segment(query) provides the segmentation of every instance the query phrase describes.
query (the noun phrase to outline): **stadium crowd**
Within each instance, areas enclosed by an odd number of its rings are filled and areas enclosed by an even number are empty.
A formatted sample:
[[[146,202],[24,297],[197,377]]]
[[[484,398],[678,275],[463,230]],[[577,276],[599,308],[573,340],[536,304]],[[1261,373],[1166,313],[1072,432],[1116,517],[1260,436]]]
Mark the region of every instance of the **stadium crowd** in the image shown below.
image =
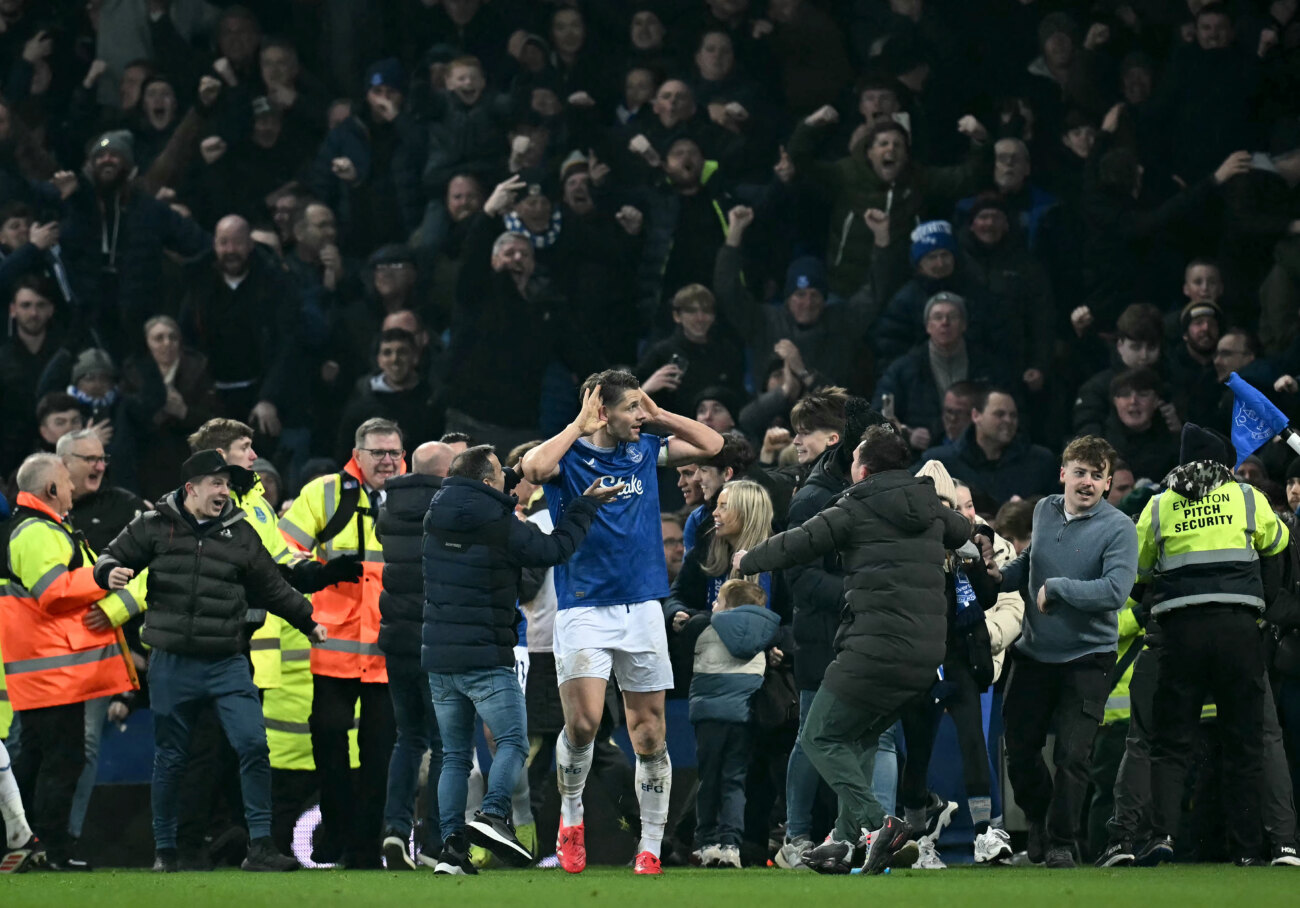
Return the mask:
[[[0,595],[0,737],[9,869],[87,870],[102,830],[85,825],[105,726],[153,710],[155,870],[289,869],[294,821],[319,802],[314,864],[469,873],[495,862],[584,867],[582,798],[588,772],[635,835],[638,873],[676,863],[820,870],[1021,861],[1060,867],[1213,859],[1298,866],[1293,788],[1300,779],[1299,457],[1273,432],[1233,456],[1233,373],[1291,416],[1300,406],[1300,1],[1272,0],[273,0],[0,0],[0,291],[9,307],[0,356],[0,473],[6,584]],[[672,802],[662,693],[688,702],[698,772]],[[945,713],[955,729],[962,771],[928,772]],[[558,800],[557,850],[537,824]],[[493,762],[481,773],[474,734],[483,724]],[[625,725],[634,761],[611,742]]]

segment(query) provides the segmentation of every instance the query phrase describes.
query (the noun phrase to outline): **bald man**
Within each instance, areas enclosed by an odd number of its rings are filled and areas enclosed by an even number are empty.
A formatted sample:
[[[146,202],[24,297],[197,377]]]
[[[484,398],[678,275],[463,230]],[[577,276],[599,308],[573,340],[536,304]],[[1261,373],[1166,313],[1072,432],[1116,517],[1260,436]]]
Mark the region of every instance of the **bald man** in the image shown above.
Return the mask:
[[[206,355],[225,414],[246,420],[265,437],[280,435],[283,409],[301,389],[301,382],[295,382],[292,358],[297,345],[290,340],[301,332],[298,324],[301,307],[296,291],[280,269],[269,264],[270,256],[255,253],[250,223],[237,215],[230,215],[218,221],[212,243],[212,258],[196,265],[180,308],[180,320],[185,342]]]
[[[424,835],[413,858],[408,849],[421,762],[425,751],[430,751],[429,779],[437,779],[442,765],[441,747],[427,676],[420,668],[421,629],[423,617],[423,579],[421,565],[424,516],[457,451],[452,445],[433,440],[420,445],[411,455],[412,473],[390,479],[385,486],[386,496],[379,513],[377,530],[383,541],[385,557],[379,606],[381,615],[379,645],[386,658],[398,736],[390,760],[382,848],[388,870],[414,870],[419,862],[433,869],[441,849],[435,784],[428,786]]]

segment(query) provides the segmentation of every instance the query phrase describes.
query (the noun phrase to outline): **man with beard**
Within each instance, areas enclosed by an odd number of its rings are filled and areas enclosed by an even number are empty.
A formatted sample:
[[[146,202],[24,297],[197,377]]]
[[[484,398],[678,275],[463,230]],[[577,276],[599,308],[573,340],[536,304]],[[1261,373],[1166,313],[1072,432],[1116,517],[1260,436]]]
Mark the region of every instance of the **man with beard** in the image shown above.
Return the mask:
[[[144,319],[156,311],[162,292],[158,263],[166,250],[188,259],[203,253],[211,240],[204,230],[152,195],[157,186],[133,182],[136,170],[131,134],[121,130],[104,133],[91,147],[82,178],[65,173],[56,177],[56,185],[65,197],[60,240],[76,300],[100,333],[102,343],[119,350],[142,345]]]
[[[1188,403],[1187,419],[1198,424],[1214,424],[1214,414],[1220,395],[1214,361],[1214,354],[1223,329],[1223,313],[1217,302],[1209,299],[1193,299],[1184,306],[1180,315],[1183,342],[1174,346],[1169,351],[1167,364],[1170,383],[1187,395]]]
[[[28,276],[19,281],[9,302],[8,313],[14,327],[13,332],[0,346],[0,476],[8,476],[29,452],[37,426],[34,417],[38,379],[61,345],[50,329],[57,290],[53,284],[40,277]]]
[[[925,168],[912,162],[908,130],[891,119],[882,119],[871,127],[864,141],[846,157],[829,164],[815,159],[821,133],[838,121],[838,113],[827,105],[802,120],[790,139],[789,152],[796,169],[821,186],[832,201],[829,240],[832,291],[847,296],[858,290],[868,276],[873,258],[884,251],[876,248],[865,212],[872,209],[887,212],[891,240],[887,253],[901,257],[907,237],[918,222],[948,212],[957,199],[976,190],[986,181],[992,157],[986,129],[971,115],[960,119],[957,130],[972,140],[967,162],[953,167]]]
[[[213,243],[214,259],[199,267],[182,302],[180,320],[187,343],[207,356],[223,411],[235,418],[246,417],[268,436],[280,434],[282,407],[292,413],[298,401],[291,378],[298,329],[299,297],[283,274],[254,253],[249,223],[238,215],[230,215],[218,222]]]

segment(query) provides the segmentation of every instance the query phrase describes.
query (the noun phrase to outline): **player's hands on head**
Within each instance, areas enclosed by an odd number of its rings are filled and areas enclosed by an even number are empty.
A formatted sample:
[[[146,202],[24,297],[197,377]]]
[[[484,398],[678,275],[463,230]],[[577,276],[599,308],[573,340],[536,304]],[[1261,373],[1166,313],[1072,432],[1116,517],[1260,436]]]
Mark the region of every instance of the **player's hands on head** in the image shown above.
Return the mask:
[[[573,424],[577,429],[582,437],[587,437],[592,435],[607,424],[607,419],[601,412],[601,386],[597,384],[583,394],[582,407]]]
[[[643,387],[639,392],[641,399],[641,405],[646,414],[647,420],[651,422],[656,422],[663,412],[661,409],[646,392]]]

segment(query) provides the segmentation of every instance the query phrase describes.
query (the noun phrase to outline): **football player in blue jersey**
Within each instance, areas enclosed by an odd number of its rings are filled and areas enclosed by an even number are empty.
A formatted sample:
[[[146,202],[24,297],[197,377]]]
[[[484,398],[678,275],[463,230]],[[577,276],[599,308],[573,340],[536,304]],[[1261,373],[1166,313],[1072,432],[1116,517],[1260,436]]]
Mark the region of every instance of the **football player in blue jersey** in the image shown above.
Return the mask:
[[[623,693],[629,733],[637,756],[635,776],[642,817],[642,835],[635,864],[637,874],[657,874],[671,787],[671,766],[665,744],[664,692],[674,686],[660,601],[669,591],[659,520],[657,466],[673,467],[710,458],[722,448],[723,438],[705,424],[658,408],[629,371],[609,370],[588,377],[581,388],[582,410],[571,425],[527,454],[521,464],[528,481],[547,484],[548,507],[557,522],[568,503],[597,481],[625,486],[617,498],[600,510],[584,543],[567,563],[554,569],[558,608],[554,632],[554,650],[565,725],[556,747],[557,776],[563,806],[556,851],[563,869],[580,873],[586,865],[582,793],[592,761],[593,741],[602,716],[608,679],[612,671]]]

